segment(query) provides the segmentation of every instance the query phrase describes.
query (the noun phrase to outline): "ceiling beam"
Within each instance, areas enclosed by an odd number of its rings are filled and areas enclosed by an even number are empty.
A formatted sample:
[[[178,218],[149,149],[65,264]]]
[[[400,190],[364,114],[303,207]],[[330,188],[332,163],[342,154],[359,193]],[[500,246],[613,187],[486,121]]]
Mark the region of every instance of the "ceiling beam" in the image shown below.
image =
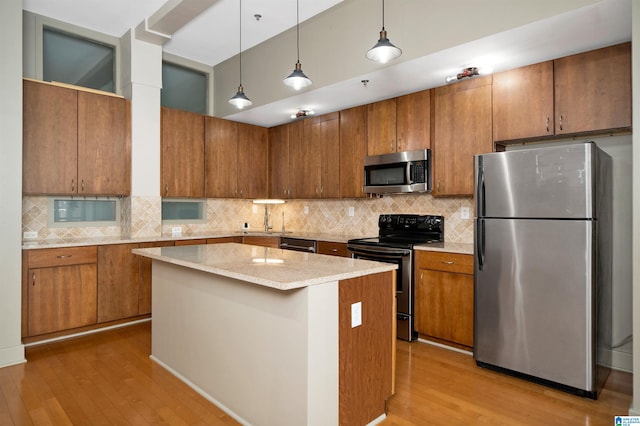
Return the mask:
[[[219,0],[168,0],[164,5],[157,10],[154,14],[147,18],[138,25],[135,30],[136,38],[141,40],[160,45],[162,45],[170,40],[172,34],[188,23]]]

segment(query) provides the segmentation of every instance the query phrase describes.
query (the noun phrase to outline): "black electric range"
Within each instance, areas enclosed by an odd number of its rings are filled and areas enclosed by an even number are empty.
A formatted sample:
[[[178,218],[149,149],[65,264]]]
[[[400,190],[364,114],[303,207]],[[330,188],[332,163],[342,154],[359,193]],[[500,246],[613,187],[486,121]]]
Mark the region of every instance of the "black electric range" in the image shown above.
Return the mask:
[[[444,240],[444,217],[432,215],[398,214],[385,214],[379,216],[378,223],[379,232],[377,237],[363,238],[349,240],[347,247],[354,258],[371,260],[398,264],[396,281],[397,305],[397,335],[399,339],[411,341],[417,337],[414,328],[414,294],[413,271],[413,247],[418,244],[429,244],[442,245]]]

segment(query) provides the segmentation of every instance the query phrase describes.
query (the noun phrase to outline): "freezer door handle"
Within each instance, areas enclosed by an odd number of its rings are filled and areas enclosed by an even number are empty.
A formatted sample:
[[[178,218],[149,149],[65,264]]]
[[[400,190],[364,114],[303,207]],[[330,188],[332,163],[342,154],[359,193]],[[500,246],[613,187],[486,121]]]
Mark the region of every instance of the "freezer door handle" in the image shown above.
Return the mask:
[[[478,219],[476,223],[476,251],[478,268],[479,272],[484,270],[484,266],[485,236],[485,219]]]
[[[482,158],[478,158],[477,177],[476,200],[477,204],[476,208],[478,217],[484,217],[486,212],[485,205],[485,179],[482,164]]]

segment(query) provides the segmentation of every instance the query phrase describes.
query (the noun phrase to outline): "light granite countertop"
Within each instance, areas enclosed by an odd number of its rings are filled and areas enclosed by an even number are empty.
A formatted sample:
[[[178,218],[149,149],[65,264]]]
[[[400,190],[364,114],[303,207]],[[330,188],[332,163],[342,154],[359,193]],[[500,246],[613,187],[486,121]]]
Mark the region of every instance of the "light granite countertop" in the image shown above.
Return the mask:
[[[428,244],[414,245],[414,250],[429,251],[449,252],[450,253],[465,254],[474,255],[474,244],[470,243],[462,243],[444,242],[442,243]]]
[[[285,250],[233,243],[222,244],[166,247],[158,248],[134,249],[132,253],[156,260],[252,283],[281,290],[290,290],[324,283],[395,270],[398,265],[386,263]]]
[[[288,232],[284,233],[276,232],[270,232],[250,231],[246,232],[238,231],[217,231],[203,234],[183,234],[179,236],[164,235],[155,237],[151,236],[134,238],[127,235],[104,237],[71,238],[55,239],[44,239],[24,240],[21,248],[26,250],[31,249],[53,248],[82,246],[136,243],[185,240],[241,236],[290,237],[342,243],[346,243],[350,239],[366,237],[365,235],[303,232]]]
[[[277,232],[270,232],[250,231],[246,232],[238,231],[216,231],[204,234],[185,234],[178,236],[167,235],[152,237],[133,238],[127,235],[108,237],[98,237],[55,239],[24,240],[22,248],[26,250],[31,249],[56,248],[66,247],[134,243],[170,241],[230,237],[246,236],[283,237],[289,237],[331,242],[344,243],[351,239],[368,237],[372,235],[345,234],[310,232],[296,231],[283,233]],[[463,254],[474,254],[474,247],[473,243],[461,243],[445,242],[441,243],[418,245],[413,246],[415,250],[434,251],[439,251]]]

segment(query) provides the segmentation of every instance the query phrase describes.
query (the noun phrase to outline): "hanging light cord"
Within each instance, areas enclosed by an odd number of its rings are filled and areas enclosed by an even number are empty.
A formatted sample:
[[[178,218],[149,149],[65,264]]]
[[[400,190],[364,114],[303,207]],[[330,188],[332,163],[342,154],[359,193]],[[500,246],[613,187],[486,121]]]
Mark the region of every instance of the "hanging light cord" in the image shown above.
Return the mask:
[[[240,79],[239,84],[240,82],[240,86],[242,86],[242,16],[241,18],[242,12],[242,0],[239,1],[240,6],[239,21],[239,27],[240,31],[239,38],[239,64],[240,70],[239,75]]]
[[[296,27],[297,37],[297,62],[299,63],[300,56],[299,51],[300,51],[299,46],[299,0],[296,0],[297,6],[297,23]]]
[[[382,31],[386,30],[385,29],[385,24],[384,19],[385,15],[384,8],[384,0],[382,0]]]

